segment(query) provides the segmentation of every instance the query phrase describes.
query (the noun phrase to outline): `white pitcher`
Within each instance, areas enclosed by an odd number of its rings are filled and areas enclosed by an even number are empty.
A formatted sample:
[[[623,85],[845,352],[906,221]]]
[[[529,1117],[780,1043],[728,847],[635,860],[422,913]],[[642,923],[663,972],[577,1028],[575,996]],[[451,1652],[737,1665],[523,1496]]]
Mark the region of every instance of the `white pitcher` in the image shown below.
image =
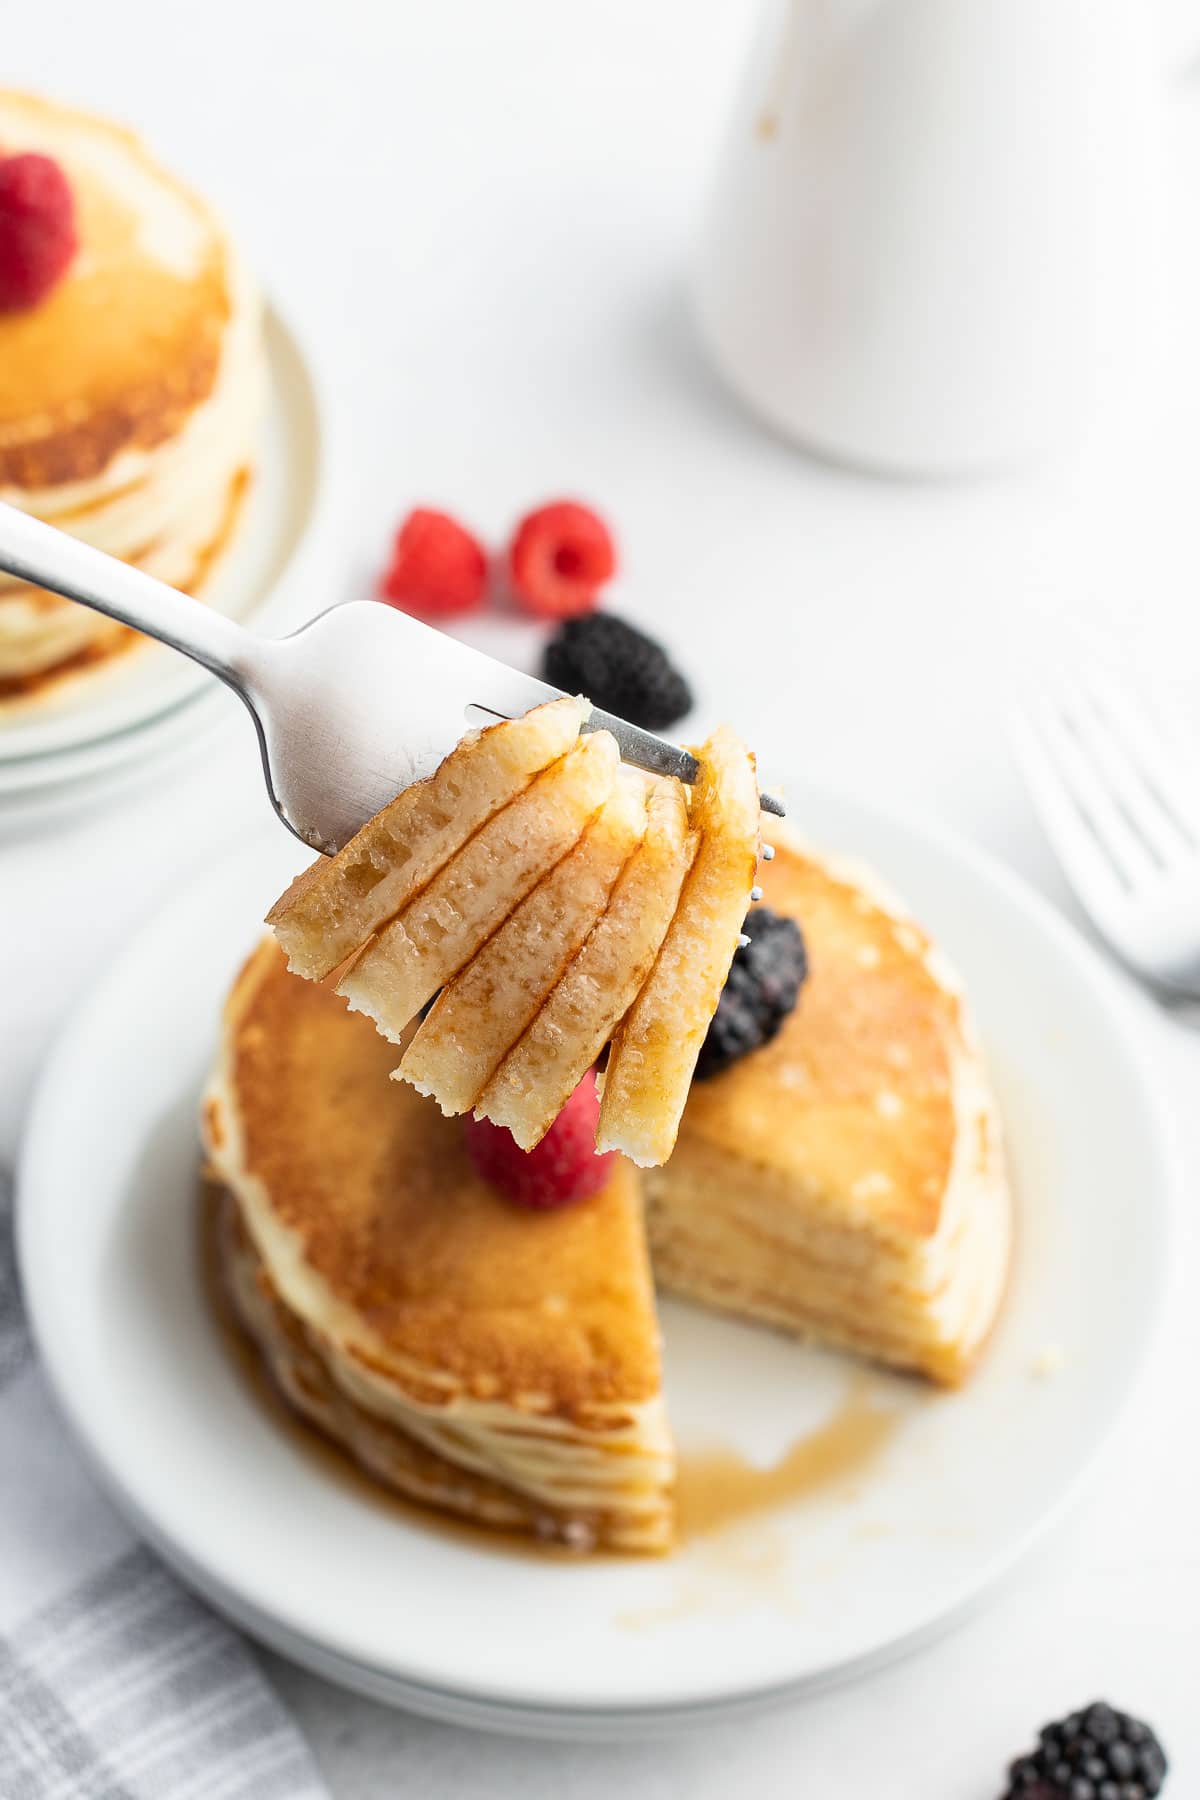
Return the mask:
[[[1157,287],[1161,266],[1163,67],[1157,17],[1145,0],[771,0],[735,114],[707,221],[697,287],[702,332],[722,373],[753,409],[794,439],[840,459],[906,473],[949,474],[1010,464],[1053,447],[1079,430],[1098,398],[1136,386],[1155,347]]]

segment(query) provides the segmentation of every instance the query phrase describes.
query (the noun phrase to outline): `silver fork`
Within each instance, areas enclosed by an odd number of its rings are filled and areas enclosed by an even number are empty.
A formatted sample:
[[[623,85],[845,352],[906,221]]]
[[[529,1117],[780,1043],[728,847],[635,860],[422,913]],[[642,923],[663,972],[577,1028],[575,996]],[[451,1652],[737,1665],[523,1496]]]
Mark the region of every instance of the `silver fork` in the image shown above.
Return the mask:
[[[1013,730],[1016,750],[1037,811],[1067,875],[1096,926],[1133,970],[1165,994],[1200,998],[1200,772],[1140,704],[1106,673],[1090,671],[1062,694],[1019,717]]]
[[[244,701],[255,723],[270,802],[285,825],[312,848],[331,855],[402,788],[432,773],[462,736],[472,714],[492,719],[518,716],[561,692],[378,602],[351,602],[333,607],[284,639],[266,639],[139,571],[7,505],[0,504],[0,569],[82,603],[189,656],[224,681]],[[611,731],[626,763],[694,784],[699,767],[690,753],[603,711],[593,710],[585,729]],[[763,810],[782,816],[781,802],[763,794]]]

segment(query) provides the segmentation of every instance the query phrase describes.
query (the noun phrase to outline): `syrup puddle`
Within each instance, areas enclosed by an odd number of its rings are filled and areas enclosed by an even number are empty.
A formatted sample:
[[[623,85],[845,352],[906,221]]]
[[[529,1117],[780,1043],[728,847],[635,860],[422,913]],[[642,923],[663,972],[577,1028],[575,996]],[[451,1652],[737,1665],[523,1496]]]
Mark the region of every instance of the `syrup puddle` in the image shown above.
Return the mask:
[[[882,1452],[903,1421],[905,1413],[885,1403],[878,1383],[867,1370],[852,1374],[837,1407],[824,1422],[795,1441],[773,1465],[760,1466],[728,1446],[680,1454],[677,1487],[679,1544],[685,1555],[675,1571],[674,1592],[660,1604],[619,1613],[615,1622],[626,1631],[645,1632],[714,1612],[736,1620],[749,1605],[768,1605],[776,1610],[801,1610],[817,1570],[810,1569],[799,1587],[792,1579],[793,1544],[771,1516],[776,1509],[818,1498],[851,1498],[852,1486]]]
[[[795,1442],[775,1464],[764,1468],[753,1464],[732,1448],[717,1448],[680,1454],[677,1484],[678,1526],[681,1543],[706,1537],[775,1507],[813,1496],[860,1473],[882,1449],[897,1429],[901,1414],[881,1404],[870,1375],[859,1372],[851,1378],[839,1407],[824,1423]]]

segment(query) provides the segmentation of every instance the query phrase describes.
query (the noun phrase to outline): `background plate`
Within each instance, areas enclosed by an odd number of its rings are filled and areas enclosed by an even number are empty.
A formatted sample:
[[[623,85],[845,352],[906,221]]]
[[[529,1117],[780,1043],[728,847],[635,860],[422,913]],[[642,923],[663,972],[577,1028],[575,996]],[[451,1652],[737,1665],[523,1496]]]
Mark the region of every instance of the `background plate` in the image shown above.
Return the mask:
[[[824,847],[865,858],[905,895],[966,976],[1000,1093],[1020,1204],[1012,1291],[976,1379],[958,1395],[871,1374],[872,1402],[898,1414],[887,1444],[860,1470],[741,1526],[686,1545],[670,1560],[552,1561],[423,1522],[420,1514],[371,1500],[268,1421],[214,1331],[196,1275],[196,1107],[223,991],[267,907],[297,863],[283,834],[194,881],[132,945],[69,1025],[44,1075],[28,1129],[20,1179],[19,1246],[32,1321],[53,1383],[75,1429],[117,1500],[190,1581],[253,1630],[325,1673],[412,1708],[517,1730],[592,1735],[713,1714],[845,1676],[915,1644],[976,1601],[1061,1510],[1112,1428],[1146,1350],[1163,1283],[1167,1173],[1158,1118],[1140,1066],[1138,1007],[1051,909],[972,849],[800,784],[790,790],[792,812]],[[719,1442],[765,1464],[837,1411],[857,1373],[847,1360],[674,1305],[666,1317],[669,1404],[684,1454]],[[1051,1345],[1062,1360],[1052,1379],[1038,1372]]]

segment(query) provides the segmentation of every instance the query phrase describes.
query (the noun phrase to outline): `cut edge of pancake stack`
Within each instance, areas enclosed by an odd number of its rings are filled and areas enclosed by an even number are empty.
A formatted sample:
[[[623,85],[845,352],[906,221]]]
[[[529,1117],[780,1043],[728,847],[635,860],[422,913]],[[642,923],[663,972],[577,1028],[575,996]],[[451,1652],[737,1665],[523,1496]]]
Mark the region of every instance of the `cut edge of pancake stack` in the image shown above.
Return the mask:
[[[260,305],[252,279],[225,230],[208,205],[156,164],[135,136],[112,123],[33,96],[5,90],[0,93],[0,144],[6,153],[37,152],[61,165],[74,197],[79,247],[63,278],[45,298],[26,310],[0,314],[0,498],[196,596],[203,595],[235,535],[253,474],[264,383]],[[64,692],[64,676],[100,667],[136,641],[135,635],[87,609],[0,574],[0,717]]]
[[[602,730],[580,736],[589,709],[583,700],[562,698],[466,738],[432,777],[405,790],[335,857],[312,865],[267,916],[296,973],[322,980],[347,961],[336,990],[397,1044],[424,1007],[434,1002],[395,1071],[451,1114],[469,1111],[507,1127],[522,1150],[534,1148],[606,1043],[613,1040],[597,1138],[645,1166],[669,1157],[705,1031],[715,1011],[751,899],[759,853],[759,806],[753,757],[725,727],[697,751],[701,775],[688,801],[683,786],[623,769],[614,738]]]
[[[467,1518],[583,1547],[662,1552],[671,1542],[674,1457],[662,1394],[658,1334],[636,1174],[618,1158],[601,1190],[583,1204],[534,1215],[514,1207],[473,1172],[459,1129],[412,1090],[389,1082],[389,1047],[326,986],[295,980],[268,938],[245,966],[226,1005],[221,1051],[206,1094],[203,1122],[210,1171],[232,1201],[221,1210],[219,1249],[223,1278],[237,1313],[289,1401],[389,1486]]]
[[[779,831],[777,859],[763,876],[768,905],[801,923],[814,967],[798,1008],[775,1039],[710,1081],[695,1084],[672,1161],[644,1178],[655,1279],[683,1297],[847,1349],[953,1387],[968,1377],[992,1328],[1007,1279],[1011,1245],[1011,1199],[998,1112],[962,989],[945,960],[899,904],[864,869],[813,854],[791,831]]]

